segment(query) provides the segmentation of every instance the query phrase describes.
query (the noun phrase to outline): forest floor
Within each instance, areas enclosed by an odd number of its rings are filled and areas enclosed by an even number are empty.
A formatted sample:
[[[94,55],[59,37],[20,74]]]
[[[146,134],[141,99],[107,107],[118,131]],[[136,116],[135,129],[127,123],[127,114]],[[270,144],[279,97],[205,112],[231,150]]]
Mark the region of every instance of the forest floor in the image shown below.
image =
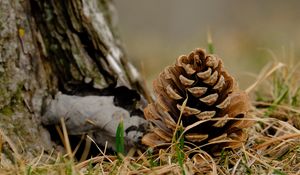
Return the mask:
[[[42,174],[147,174],[222,174],[227,175],[232,174],[273,174],[277,175],[300,174],[300,73],[298,65],[292,64],[285,64],[275,60],[265,67],[257,77],[257,81],[246,90],[251,98],[252,106],[250,113],[250,120],[254,121],[253,126],[248,129],[249,137],[247,141],[240,149],[234,150],[223,150],[219,155],[210,155],[199,148],[193,149],[180,145],[183,143],[172,143],[168,149],[157,151],[149,150],[142,152],[133,148],[125,155],[119,155],[107,153],[104,149],[99,149],[99,154],[91,158],[85,158],[81,160],[74,158],[73,154],[76,149],[71,150],[66,144],[66,154],[51,155],[42,153],[39,157],[31,160],[21,159],[13,164],[0,165],[0,174],[25,174],[29,175]],[[65,143],[69,141],[65,139]]]

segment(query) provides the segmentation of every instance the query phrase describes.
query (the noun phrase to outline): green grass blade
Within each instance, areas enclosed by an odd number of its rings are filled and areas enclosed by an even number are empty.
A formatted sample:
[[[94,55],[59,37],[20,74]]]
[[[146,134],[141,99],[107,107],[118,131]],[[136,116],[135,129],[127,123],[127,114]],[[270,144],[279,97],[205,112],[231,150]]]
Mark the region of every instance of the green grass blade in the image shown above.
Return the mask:
[[[273,172],[274,175],[287,175],[287,174],[277,169],[276,168]]]
[[[272,114],[279,104],[280,105],[287,96],[289,92],[289,88],[287,86],[283,85],[279,85],[277,97],[274,101],[270,106],[267,111],[266,110],[265,116],[268,116]]]
[[[159,166],[158,162],[154,160],[156,159],[152,158],[154,157],[153,154],[153,149],[151,148],[149,149],[148,149],[146,153],[150,164],[150,167],[153,168]]]
[[[184,164],[184,154],[183,150],[184,146],[184,137],[181,136],[183,132],[183,128],[182,123],[181,123],[180,127],[176,133],[176,140],[180,141],[176,143],[176,149],[177,159],[178,163],[182,170],[182,174],[185,175]]]
[[[208,49],[208,53],[210,54],[214,54],[215,49],[212,41],[212,38],[210,30],[208,30],[207,37],[207,41],[208,47],[207,45]]]
[[[32,169],[31,165],[29,166],[28,166],[26,174],[29,175],[33,174],[32,173]]]
[[[123,120],[121,120],[117,128],[116,135],[116,148],[117,154],[124,154],[125,149],[124,146],[124,124]]]
[[[177,142],[178,138],[176,138],[176,136],[178,129],[180,126],[181,122],[181,118],[183,114],[183,110],[186,106],[188,99],[188,95],[182,104],[179,117],[177,122],[176,126],[172,139],[172,143],[173,143]]]
[[[300,87],[298,87],[294,95],[293,94],[291,105],[293,106],[297,106],[299,102],[300,91]]]

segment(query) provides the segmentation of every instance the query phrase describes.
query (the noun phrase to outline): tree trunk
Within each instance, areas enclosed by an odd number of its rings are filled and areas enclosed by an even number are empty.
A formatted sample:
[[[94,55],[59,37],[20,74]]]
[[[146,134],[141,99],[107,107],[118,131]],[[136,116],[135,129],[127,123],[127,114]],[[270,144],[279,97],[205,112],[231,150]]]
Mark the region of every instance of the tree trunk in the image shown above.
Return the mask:
[[[41,124],[42,109],[46,99],[53,98],[59,92],[68,95],[84,96],[88,95],[109,96],[114,96],[114,105],[119,106],[132,113],[136,108],[141,109],[145,104],[145,91],[141,85],[139,75],[135,69],[126,59],[116,32],[115,25],[114,8],[110,0],[76,0],[72,1],[48,0],[0,0],[0,7],[0,132],[3,144],[2,148],[3,158],[7,158],[13,161],[22,154],[29,156],[35,156],[44,150],[49,151],[53,148],[48,132]],[[128,98],[134,98],[126,95],[133,96],[138,95],[139,106],[132,107],[133,102],[128,103]],[[140,110],[138,116],[142,115]]]

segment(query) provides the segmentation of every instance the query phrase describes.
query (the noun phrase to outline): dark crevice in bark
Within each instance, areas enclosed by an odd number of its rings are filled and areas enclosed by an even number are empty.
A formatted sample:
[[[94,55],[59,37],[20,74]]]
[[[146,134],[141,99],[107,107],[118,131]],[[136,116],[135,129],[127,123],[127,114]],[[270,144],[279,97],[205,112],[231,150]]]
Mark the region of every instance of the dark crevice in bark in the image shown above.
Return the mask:
[[[58,17],[51,11],[57,11],[57,9],[53,9],[52,4],[45,1],[41,1],[31,0],[31,5],[32,13],[36,20],[38,25],[38,27],[41,31],[46,47],[48,51],[48,59],[55,74],[58,75],[59,83],[59,90],[63,92],[73,92],[72,85],[77,85],[84,84],[85,75],[81,73],[80,69],[76,63],[74,62],[74,58],[72,54],[71,47],[72,42],[69,40],[69,36],[64,32],[69,32],[78,36],[80,40],[81,44],[88,55],[94,62],[97,66],[99,72],[105,79],[109,87],[113,86],[116,81],[116,75],[113,75],[111,70],[107,71],[104,67],[110,68],[102,64],[104,63],[108,65],[106,58],[106,54],[99,50],[94,47],[92,39],[90,35],[82,25],[80,27],[82,31],[76,31],[73,27],[70,21],[70,16],[66,10],[59,11],[58,14],[62,13],[63,15]],[[59,30],[55,30],[55,26],[56,27],[61,25],[57,20],[61,20],[67,26],[63,26],[69,31]],[[79,77],[73,77],[71,70],[71,66],[76,67],[76,72],[80,74]],[[63,9],[67,9],[66,3],[60,1],[56,6],[62,6]],[[104,43],[100,41],[100,45],[104,50],[108,50]],[[42,9],[45,5],[43,4],[47,4],[47,9]],[[59,42],[57,36],[61,38]],[[60,47],[65,44],[65,48]],[[54,29],[53,31],[49,29]]]
[[[92,43],[93,43],[91,39],[89,38],[92,36],[88,35],[87,31],[84,30],[83,32],[76,32],[85,50],[91,58],[97,65],[99,72],[106,78],[107,82],[111,82],[108,84],[112,84],[117,81],[115,76],[111,76],[113,75],[109,72],[103,69],[103,66],[100,60],[104,61],[107,65],[108,64],[107,60],[103,58],[106,58],[106,55],[100,51],[96,49],[95,48]],[[101,44],[105,50],[108,50],[104,44],[102,42]]]

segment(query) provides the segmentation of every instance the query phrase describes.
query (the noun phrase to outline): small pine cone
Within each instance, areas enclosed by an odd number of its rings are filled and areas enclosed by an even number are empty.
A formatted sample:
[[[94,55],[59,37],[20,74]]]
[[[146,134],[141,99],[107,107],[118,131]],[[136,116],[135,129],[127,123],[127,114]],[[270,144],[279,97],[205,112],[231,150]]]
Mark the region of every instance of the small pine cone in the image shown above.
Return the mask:
[[[150,147],[154,147],[164,143],[170,143],[176,128],[181,113],[182,113],[181,120],[184,129],[191,128],[184,133],[185,140],[194,144],[194,145],[213,144],[215,149],[228,148],[234,149],[240,147],[247,138],[247,134],[243,128],[249,127],[250,122],[242,119],[247,118],[247,113],[249,109],[249,101],[246,93],[238,89],[236,82],[230,74],[224,69],[222,61],[214,55],[207,55],[203,49],[196,49],[187,56],[183,55],[178,58],[175,65],[166,68],[153,83],[154,91],[157,98],[156,102],[149,104],[144,110],[145,118],[153,124],[153,129],[142,138],[142,143]],[[187,98],[187,104],[183,103]]]

